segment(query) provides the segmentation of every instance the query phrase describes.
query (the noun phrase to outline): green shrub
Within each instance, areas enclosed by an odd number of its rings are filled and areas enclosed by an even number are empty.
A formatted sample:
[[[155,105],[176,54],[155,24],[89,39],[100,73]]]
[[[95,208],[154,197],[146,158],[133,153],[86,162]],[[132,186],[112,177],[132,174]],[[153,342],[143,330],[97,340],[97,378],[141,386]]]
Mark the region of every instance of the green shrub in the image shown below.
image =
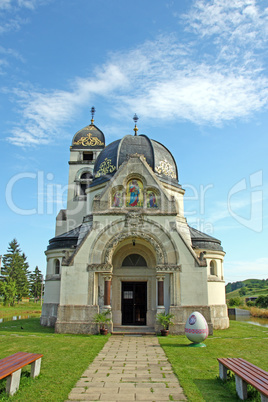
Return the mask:
[[[228,302],[228,305],[231,307],[235,306],[239,306],[243,303],[242,302],[240,297],[232,297],[234,298],[230,298]]]
[[[262,296],[259,296],[256,300],[255,304],[257,307],[264,308],[268,308],[268,296],[260,295]]]

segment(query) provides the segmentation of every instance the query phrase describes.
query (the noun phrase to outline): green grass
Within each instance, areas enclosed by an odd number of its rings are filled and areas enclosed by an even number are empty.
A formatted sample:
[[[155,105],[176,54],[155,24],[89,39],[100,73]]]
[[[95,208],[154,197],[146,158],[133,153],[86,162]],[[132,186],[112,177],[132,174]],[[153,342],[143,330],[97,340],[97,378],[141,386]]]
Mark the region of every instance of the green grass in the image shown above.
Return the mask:
[[[41,310],[42,308],[40,302],[36,303],[32,302],[20,302],[20,303],[10,307],[8,306],[4,306],[3,303],[0,303],[0,318],[23,315],[32,314],[36,313],[41,315]]]
[[[19,390],[13,397],[8,398],[4,390],[6,380],[0,380],[0,401],[10,400],[15,401],[34,402],[39,401],[46,402],[63,401],[67,399],[69,393],[85,370],[105,344],[109,337],[97,335],[77,335],[55,334],[53,328],[41,327],[39,318],[34,318],[23,320],[11,321],[0,324],[0,359],[19,351],[37,353],[43,353],[40,376],[35,379],[29,378],[30,366],[27,366],[23,371]]]
[[[209,336],[205,343],[207,348],[190,348],[186,346],[191,342],[184,336],[179,336],[159,337],[159,341],[165,352],[170,362],[189,401],[198,402],[204,401],[208,402],[235,401],[239,400],[236,394],[234,380],[223,383],[219,378],[218,357],[240,357],[245,359],[265,370],[268,371],[268,350],[267,346],[268,336],[268,329],[264,327],[258,327],[250,324],[232,321],[228,330],[214,331],[214,336]],[[251,390],[251,397],[247,400],[256,401],[261,401],[258,394],[255,390]]]
[[[240,297],[243,299],[245,299],[247,297],[257,297],[261,295],[267,295],[268,291],[268,287],[262,288],[252,288],[252,291],[249,291],[248,287],[246,287],[244,288],[248,291],[247,292],[245,295],[241,296],[239,294],[239,290],[241,289],[237,289],[233,291],[226,294],[226,299],[228,300],[231,298],[236,297]]]

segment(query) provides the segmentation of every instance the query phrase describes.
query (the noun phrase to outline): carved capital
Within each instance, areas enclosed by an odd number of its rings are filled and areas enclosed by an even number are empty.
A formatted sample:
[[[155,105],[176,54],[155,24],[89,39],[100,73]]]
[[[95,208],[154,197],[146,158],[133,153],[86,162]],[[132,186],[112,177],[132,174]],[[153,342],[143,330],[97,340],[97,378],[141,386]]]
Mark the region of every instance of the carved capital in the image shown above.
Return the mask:
[[[163,282],[165,278],[165,277],[166,276],[157,274],[156,278],[158,282]]]
[[[111,275],[104,273],[102,275],[104,279],[104,281],[109,281],[109,283],[112,279],[112,275]]]

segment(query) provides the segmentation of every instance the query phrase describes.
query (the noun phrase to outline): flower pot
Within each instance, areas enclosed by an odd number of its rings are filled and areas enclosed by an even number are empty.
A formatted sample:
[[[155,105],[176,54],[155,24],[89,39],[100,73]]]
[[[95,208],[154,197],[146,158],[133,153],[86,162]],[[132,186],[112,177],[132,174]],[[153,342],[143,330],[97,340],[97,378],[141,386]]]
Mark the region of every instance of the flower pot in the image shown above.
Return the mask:
[[[108,329],[104,328],[100,328],[100,334],[103,335],[107,335],[108,333]]]
[[[163,329],[161,331],[161,336],[168,336],[169,332],[169,330]]]

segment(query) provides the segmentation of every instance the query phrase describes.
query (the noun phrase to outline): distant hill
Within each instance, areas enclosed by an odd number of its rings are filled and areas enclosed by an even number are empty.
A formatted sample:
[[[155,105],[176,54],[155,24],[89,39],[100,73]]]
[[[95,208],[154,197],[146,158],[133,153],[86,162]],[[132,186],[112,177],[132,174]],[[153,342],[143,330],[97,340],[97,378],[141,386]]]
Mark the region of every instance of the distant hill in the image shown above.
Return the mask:
[[[230,283],[228,283],[225,287],[227,298],[228,299],[232,297],[240,296],[247,297],[252,297],[256,296],[257,297],[261,295],[267,295],[268,293],[268,279],[264,280],[254,279],[247,279],[247,280]]]

